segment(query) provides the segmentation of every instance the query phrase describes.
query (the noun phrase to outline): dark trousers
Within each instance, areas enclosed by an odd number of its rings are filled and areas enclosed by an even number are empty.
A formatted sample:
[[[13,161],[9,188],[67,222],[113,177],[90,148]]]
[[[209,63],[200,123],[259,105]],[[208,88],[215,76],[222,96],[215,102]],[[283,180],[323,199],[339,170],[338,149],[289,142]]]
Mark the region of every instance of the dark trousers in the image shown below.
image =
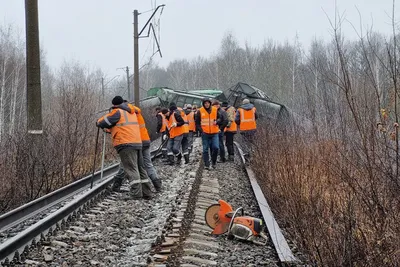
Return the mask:
[[[183,137],[181,142],[182,150],[183,155],[188,155],[189,153],[189,149],[188,151],[189,145],[189,140],[188,135],[190,134],[186,133],[182,135],[184,136]]]
[[[143,197],[149,197],[152,195],[151,190],[149,178],[143,166],[143,158],[141,150],[138,150],[131,147],[127,147],[122,149],[118,152],[121,160],[120,168],[115,178],[114,186],[116,187],[121,185],[125,177],[131,182],[131,192],[133,196],[138,198]]]
[[[192,131],[190,131],[188,135],[188,147],[189,153],[191,153],[193,149],[193,148],[194,132]]]
[[[208,134],[202,133],[203,156],[203,159],[205,166],[210,166],[209,153],[209,149],[211,149],[211,160],[213,165],[215,165],[217,160],[219,147],[219,141],[218,134]]]
[[[145,146],[142,148],[143,164],[148,176],[153,184],[156,190],[159,190],[161,187],[161,181],[158,176],[157,173],[157,172],[153,164],[151,159],[150,146]]]
[[[234,137],[235,133],[233,132],[225,132],[226,141],[225,143],[227,148],[228,154],[228,155],[232,155],[233,157],[234,153]]]
[[[180,155],[181,145],[183,137],[183,135],[180,135],[168,140],[167,147],[167,152],[168,156],[176,156]]]
[[[167,145],[168,141],[165,142],[164,139],[167,138],[168,138],[166,132],[163,132],[161,135],[161,139],[162,137],[161,141],[163,145],[162,146],[162,155],[165,159],[167,156]]]
[[[224,137],[224,132],[222,131],[218,134],[219,144],[219,151],[220,159],[223,161],[225,161],[225,154]]]

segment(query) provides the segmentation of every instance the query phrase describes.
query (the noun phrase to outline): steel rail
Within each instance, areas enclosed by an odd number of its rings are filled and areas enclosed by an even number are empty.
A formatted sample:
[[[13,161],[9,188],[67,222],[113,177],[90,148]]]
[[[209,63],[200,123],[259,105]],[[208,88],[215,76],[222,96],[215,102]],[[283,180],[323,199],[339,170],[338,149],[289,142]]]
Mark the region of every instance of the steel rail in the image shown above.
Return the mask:
[[[87,189],[90,184],[91,180],[91,175],[89,175],[77,181],[76,181],[50,193],[32,201],[23,205],[0,216],[0,231],[4,231],[32,217],[46,209],[50,208],[75,194]],[[115,164],[104,169],[104,176],[106,177],[111,175],[117,171],[119,164]],[[99,171],[95,173],[94,181],[100,180],[100,176],[101,172]]]
[[[0,216],[0,232],[5,231],[16,225],[17,225],[26,220],[47,209],[84,190],[87,189],[90,184],[91,180],[91,174],[81,179],[52,192],[30,202],[23,205]],[[119,164],[115,164],[108,167],[103,170],[103,176],[106,177],[114,174],[118,169]],[[95,182],[99,181],[101,176],[101,171],[97,171],[95,174],[94,179]],[[159,149],[151,151],[152,159],[159,155]]]
[[[247,165],[245,160],[243,151],[239,143],[234,142],[238,150],[251,184],[252,188],[265,222],[271,238],[278,256],[281,263],[287,264],[299,262],[299,261],[293,254],[278,224],[275,219],[272,211],[258,183],[255,175],[251,168]]]
[[[40,237],[43,233],[47,233],[49,229],[65,219],[104,190],[113,181],[113,177],[109,177],[118,171],[119,164],[115,164],[103,170],[105,178],[100,181],[101,171],[95,172],[95,181],[99,181],[94,187],[77,198],[72,200],[61,208],[47,216],[11,238],[0,244],[0,264],[8,258],[9,261],[23,252],[26,246],[30,244],[32,240]],[[14,225],[34,216],[40,212],[53,206],[65,199],[83,191],[90,186],[90,182],[91,174],[75,182],[40,198],[26,204],[18,208],[0,216],[1,230],[8,229]],[[158,149],[151,151],[151,158],[153,159],[161,155],[161,145]]]
[[[108,185],[112,183],[114,177],[109,177],[95,186],[90,191],[86,192],[81,196],[73,200],[67,204],[63,207],[26,229],[17,235],[7,240],[0,245],[0,263],[6,259],[11,260],[15,257],[14,255],[17,251],[22,254],[26,246],[29,246],[32,240],[38,238],[44,233],[48,232],[52,227],[63,220],[71,215],[81,207],[95,197],[105,189]]]

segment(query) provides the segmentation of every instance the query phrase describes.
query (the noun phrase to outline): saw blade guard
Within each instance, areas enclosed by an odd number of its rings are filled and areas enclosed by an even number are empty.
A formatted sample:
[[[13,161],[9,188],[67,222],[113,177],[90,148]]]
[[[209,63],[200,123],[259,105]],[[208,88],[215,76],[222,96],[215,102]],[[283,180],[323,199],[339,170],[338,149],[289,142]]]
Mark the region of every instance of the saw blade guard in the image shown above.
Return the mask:
[[[228,203],[222,200],[219,200],[219,204],[214,204],[208,207],[205,213],[205,220],[207,225],[213,230],[212,234],[219,235],[226,233],[228,230],[229,224],[231,221],[231,217],[233,209],[232,208]]]

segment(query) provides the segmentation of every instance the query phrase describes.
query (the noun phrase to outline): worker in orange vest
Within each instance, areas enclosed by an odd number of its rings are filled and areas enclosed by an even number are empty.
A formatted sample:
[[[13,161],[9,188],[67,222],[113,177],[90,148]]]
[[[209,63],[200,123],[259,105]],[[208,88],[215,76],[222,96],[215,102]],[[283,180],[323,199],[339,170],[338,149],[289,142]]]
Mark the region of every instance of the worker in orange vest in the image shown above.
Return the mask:
[[[146,127],[145,121],[141,112],[141,109],[131,104],[127,104],[131,108],[132,112],[136,113],[138,120],[142,142],[142,146],[143,146],[142,150],[143,160],[143,165],[148,175],[148,176],[152,182],[156,192],[160,192],[162,183],[157,174],[157,172],[153,164],[151,159],[150,146],[151,142],[150,137],[148,131]],[[125,102],[127,102],[126,99]]]
[[[228,154],[228,161],[234,161],[234,136],[237,132],[237,126],[235,122],[236,109],[232,106],[230,106],[228,102],[223,102],[221,106],[227,112],[228,118],[228,123],[226,128],[225,129],[225,143],[227,148]]]
[[[195,129],[193,135],[193,137],[200,137],[200,132],[199,134],[198,129],[195,124]],[[195,118],[198,110],[197,109],[197,105],[193,105],[192,108],[192,110],[194,114],[194,118]]]
[[[220,121],[218,124],[220,130],[219,135],[219,149],[220,161],[218,161],[223,163],[226,162],[225,150],[224,141],[224,131],[228,123],[228,117],[226,111],[223,109],[221,109],[220,102],[217,100],[215,100],[212,104],[212,106],[217,108],[217,111],[220,115]]]
[[[204,99],[201,107],[196,114],[195,119],[196,127],[201,134],[202,139],[203,151],[203,158],[205,169],[210,170],[209,149],[211,149],[211,164],[213,169],[217,168],[216,167],[216,163],[218,155],[219,146],[219,142],[218,135],[220,131],[218,124],[218,122],[220,119],[220,115],[218,112],[216,107],[211,107],[211,100],[207,99]]]
[[[256,121],[258,117],[256,109],[252,103],[250,103],[249,99],[244,99],[241,106],[237,110],[235,118],[235,121],[239,128],[241,134],[244,140],[244,151],[247,158],[249,158],[253,143],[257,127],[256,125]]]
[[[182,117],[180,112],[177,108],[176,103],[170,103],[169,113],[167,113],[168,125],[169,133],[169,137],[167,145],[168,165],[175,165],[175,157],[177,157],[177,165],[181,162],[182,157],[181,148],[181,144],[185,130],[184,127],[185,122]]]
[[[131,110],[131,113],[135,113],[137,117],[139,125],[141,139],[142,141],[142,148],[141,152],[143,157],[143,166],[148,176],[152,182],[156,192],[160,192],[162,183],[158,176],[151,159],[150,148],[150,137],[147,130],[144,119],[139,108],[131,104],[126,100],[124,100],[124,104],[125,102]],[[114,178],[115,179],[114,184],[112,190],[118,192],[119,188],[122,183],[125,173],[123,166],[120,165],[118,172]]]
[[[123,103],[123,98],[120,96],[115,96],[112,101],[113,105],[110,112],[99,119],[96,124],[99,127],[103,129],[110,129],[114,147],[119,155],[120,156],[121,164],[129,180],[132,181],[131,188],[131,196],[135,199],[145,198],[149,200],[152,196],[150,187],[150,183],[146,172],[143,167],[143,159],[141,151],[142,147],[142,142],[140,134],[140,130],[137,116],[126,103]],[[119,186],[121,186],[122,182],[118,180]]]
[[[163,145],[162,148],[162,152],[163,158],[167,159],[167,144],[166,140],[168,137],[167,133],[168,131],[168,121],[166,118],[165,114],[167,114],[169,109],[157,107],[156,109],[157,115],[156,114],[157,124],[156,132],[157,134],[160,133],[161,135],[161,140]]]
[[[185,123],[183,126],[184,132],[181,144],[182,149],[182,153],[185,160],[185,164],[188,164],[189,162],[189,149],[188,151],[189,145],[189,122],[184,109],[177,107],[177,109],[181,112],[181,116],[183,119]]]
[[[196,130],[195,120],[194,117],[195,113],[192,109],[192,105],[191,104],[187,104],[185,112],[188,120],[189,125],[188,144],[188,148],[189,154],[192,152],[193,148],[193,143],[194,133]]]

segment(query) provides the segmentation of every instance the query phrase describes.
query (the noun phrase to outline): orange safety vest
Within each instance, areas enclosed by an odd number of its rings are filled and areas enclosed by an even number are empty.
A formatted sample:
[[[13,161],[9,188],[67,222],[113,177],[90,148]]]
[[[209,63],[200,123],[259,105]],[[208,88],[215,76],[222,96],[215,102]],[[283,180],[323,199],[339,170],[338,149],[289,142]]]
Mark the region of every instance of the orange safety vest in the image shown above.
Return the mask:
[[[147,130],[145,123],[145,121],[141,113],[141,109],[131,104],[128,104],[128,105],[131,109],[131,113],[135,113],[137,115],[137,119],[139,126],[140,130],[140,134],[143,145],[147,145],[146,146],[150,145],[151,141],[150,142],[150,137]]]
[[[237,130],[237,125],[235,121],[233,120],[231,123],[230,127],[228,128],[229,127],[225,127],[224,131],[227,132],[235,132],[236,134]],[[236,111],[233,113],[236,114]]]
[[[162,117],[162,126],[160,130],[160,133],[164,133],[166,130],[168,126],[168,121],[163,113],[159,112],[161,113],[157,113]]]
[[[193,132],[197,129],[196,128],[194,117],[194,112],[190,112],[187,116],[187,117],[189,124],[189,131]]]
[[[177,109],[179,110],[184,121],[184,125],[182,126],[184,130],[184,133],[189,133],[189,122],[187,117],[183,109],[179,107]]]
[[[204,133],[209,134],[214,134],[219,133],[219,128],[217,124],[216,125],[217,115],[217,108],[213,106],[211,108],[211,113],[208,113],[204,107],[201,107],[199,110],[201,118],[201,126]]]
[[[111,128],[111,135],[113,142],[113,146],[115,147],[119,145],[126,144],[131,144],[136,146],[139,150],[142,146],[142,143],[140,135],[140,131],[137,117],[135,113],[130,113],[125,110],[118,108],[114,108],[110,113],[99,119],[99,121],[102,119],[106,119],[106,117],[111,116],[118,111],[120,112],[120,118],[116,125]]]
[[[240,114],[240,130],[242,131],[246,131],[255,130],[256,128],[256,121],[255,117],[256,109],[254,106],[251,110],[245,110],[242,108],[238,108],[238,110]]]
[[[169,120],[169,126],[168,124],[169,132],[169,137],[172,139],[183,134],[184,134],[184,129],[182,124],[182,126],[178,126],[171,128],[171,127],[173,123],[177,123],[175,117],[175,112],[174,112],[170,115]]]

